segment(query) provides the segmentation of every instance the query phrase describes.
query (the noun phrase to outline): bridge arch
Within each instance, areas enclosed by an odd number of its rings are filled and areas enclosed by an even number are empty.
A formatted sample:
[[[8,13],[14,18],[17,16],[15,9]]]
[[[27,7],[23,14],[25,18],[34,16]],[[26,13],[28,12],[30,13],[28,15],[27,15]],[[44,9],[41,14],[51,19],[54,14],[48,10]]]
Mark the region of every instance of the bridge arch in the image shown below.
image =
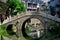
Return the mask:
[[[14,31],[13,27],[16,27],[12,25],[14,24],[10,24],[6,27],[6,31],[8,35],[15,35],[16,33]]]
[[[40,16],[32,16],[28,18],[23,22],[22,27],[22,33],[24,37],[26,37],[33,38],[29,36],[28,36],[25,31],[25,24],[28,20],[33,19],[31,18],[37,19],[43,24],[43,28],[45,25],[45,21],[42,17],[41,19]],[[38,38],[36,38],[36,39],[40,39],[42,36]],[[35,39],[34,39],[34,40],[35,40]]]

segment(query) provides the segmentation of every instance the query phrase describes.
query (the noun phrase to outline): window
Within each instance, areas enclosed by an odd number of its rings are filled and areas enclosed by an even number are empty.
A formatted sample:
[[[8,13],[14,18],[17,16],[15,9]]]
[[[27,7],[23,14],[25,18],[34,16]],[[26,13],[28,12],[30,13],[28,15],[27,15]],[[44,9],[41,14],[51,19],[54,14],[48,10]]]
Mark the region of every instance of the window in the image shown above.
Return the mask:
[[[32,5],[32,3],[28,3],[28,7],[31,7]]]

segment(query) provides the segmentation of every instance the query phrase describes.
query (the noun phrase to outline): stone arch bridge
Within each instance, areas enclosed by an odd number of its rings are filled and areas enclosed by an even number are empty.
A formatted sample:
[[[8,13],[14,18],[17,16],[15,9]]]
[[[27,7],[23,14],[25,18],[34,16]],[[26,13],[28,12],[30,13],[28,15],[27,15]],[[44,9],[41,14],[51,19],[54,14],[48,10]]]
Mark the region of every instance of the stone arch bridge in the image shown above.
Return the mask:
[[[15,19],[12,20],[6,23],[7,24],[6,28],[9,27],[7,26],[11,24],[16,25],[16,27],[18,31],[17,32],[18,37],[19,35],[18,40],[20,40],[22,36],[23,39],[21,40],[27,40],[23,37],[22,30],[22,25],[24,22],[26,20],[30,18],[36,18],[42,21],[42,22],[46,30],[50,22],[51,23],[59,23],[60,25],[60,19],[52,16],[50,15],[42,14],[36,15],[38,14],[34,15],[24,15]],[[16,40],[12,38],[10,38],[13,40]],[[15,38],[17,39],[16,35]],[[5,38],[4,40],[6,40]],[[18,22],[17,23],[17,21],[18,21]],[[13,35],[13,37],[14,37],[14,36]],[[19,39],[19,37],[20,37],[20,38]],[[9,38],[9,40],[10,40],[10,39]]]

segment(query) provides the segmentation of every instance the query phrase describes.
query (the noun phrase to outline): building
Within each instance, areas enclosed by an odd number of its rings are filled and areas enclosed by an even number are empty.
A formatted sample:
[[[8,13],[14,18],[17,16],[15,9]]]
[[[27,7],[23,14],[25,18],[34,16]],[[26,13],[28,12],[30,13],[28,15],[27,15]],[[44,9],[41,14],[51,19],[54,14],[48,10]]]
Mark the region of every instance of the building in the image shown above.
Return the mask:
[[[49,2],[49,6],[54,8],[55,10],[55,14],[53,15],[58,15],[59,18],[60,16],[60,0],[52,0]]]
[[[29,14],[34,13],[35,13],[40,10],[40,7],[43,3],[43,1],[39,0],[22,0],[22,2],[24,2],[26,6],[26,13],[31,13]]]
[[[37,11],[38,7],[39,9],[39,4],[34,2],[27,2],[27,11]]]

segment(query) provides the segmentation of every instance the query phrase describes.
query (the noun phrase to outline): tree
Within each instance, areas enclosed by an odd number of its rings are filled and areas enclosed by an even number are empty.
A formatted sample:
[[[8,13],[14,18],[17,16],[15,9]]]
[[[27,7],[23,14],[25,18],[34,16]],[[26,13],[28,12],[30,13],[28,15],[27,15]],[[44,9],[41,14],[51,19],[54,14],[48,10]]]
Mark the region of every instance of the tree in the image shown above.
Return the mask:
[[[19,12],[20,13],[25,11],[25,7],[23,2],[21,2],[18,0],[7,0],[7,3],[9,7],[7,7],[11,9],[11,16],[13,16],[17,14]]]
[[[60,38],[60,23],[51,23],[49,24],[50,30],[49,31],[52,35],[53,37],[53,35],[56,36],[58,35]]]

